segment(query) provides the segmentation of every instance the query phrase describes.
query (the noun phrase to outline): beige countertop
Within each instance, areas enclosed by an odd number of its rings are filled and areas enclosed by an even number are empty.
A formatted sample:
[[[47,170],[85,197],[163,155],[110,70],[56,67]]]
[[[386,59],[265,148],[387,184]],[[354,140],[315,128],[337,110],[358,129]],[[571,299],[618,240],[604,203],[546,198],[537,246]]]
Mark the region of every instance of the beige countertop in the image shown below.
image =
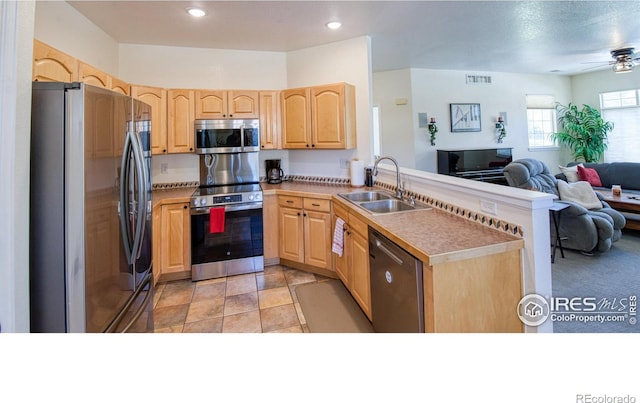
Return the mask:
[[[352,187],[347,185],[299,182],[284,182],[280,184],[261,183],[264,196],[277,194],[330,199],[348,209],[369,225],[414,255],[428,265],[488,255],[522,248],[525,242],[520,238],[466,219],[436,208],[388,214],[373,214],[338,196],[339,193],[363,191],[373,189],[365,187]],[[188,202],[195,188],[180,188],[165,190],[155,190],[153,194],[154,206],[164,203]]]

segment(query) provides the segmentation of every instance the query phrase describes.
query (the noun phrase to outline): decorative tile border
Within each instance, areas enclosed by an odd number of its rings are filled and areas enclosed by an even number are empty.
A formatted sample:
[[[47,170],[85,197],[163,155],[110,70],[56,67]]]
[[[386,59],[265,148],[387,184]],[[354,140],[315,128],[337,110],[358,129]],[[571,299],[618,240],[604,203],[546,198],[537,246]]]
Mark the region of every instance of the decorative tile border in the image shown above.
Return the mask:
[[[523,230],[518,226],[500,219],[482,214],[475,211],[466,209],[434,198],[411,191],[405,191],[408,197],[413,196],[415,200],[455,215],[480,224],[506,233],[514,236],[523,237]],[[396,193],[396,186],[381,182],[376,181],[373,185]]]
[[[284,181],[313,183],[333,185],[350,185],[350,178],[339,178],[325,177],[313,176],[291,175],[286,175],[283,179]],[[267,182],[266,177],[260,177],[260,182]]]
[[[197,187],[200,185],[199,181],[195,181],[191,182],[186,182],[164,183],[156,183],[152,184],[152,190],[171,189],[184,188],[193,187]]]

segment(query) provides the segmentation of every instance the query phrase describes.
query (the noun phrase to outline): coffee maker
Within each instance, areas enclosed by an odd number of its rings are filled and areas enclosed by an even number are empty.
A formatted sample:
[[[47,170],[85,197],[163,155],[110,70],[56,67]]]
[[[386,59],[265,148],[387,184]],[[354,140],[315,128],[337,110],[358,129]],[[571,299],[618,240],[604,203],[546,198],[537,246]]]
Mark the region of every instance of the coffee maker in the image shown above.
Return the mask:
[[[283,169],[282,171],[281,166],[281,159],[271,159],[269,160],[265,160],[266,168],[266,173],[267,183],[272,184],[277,184],[281,183],[284,177]]]

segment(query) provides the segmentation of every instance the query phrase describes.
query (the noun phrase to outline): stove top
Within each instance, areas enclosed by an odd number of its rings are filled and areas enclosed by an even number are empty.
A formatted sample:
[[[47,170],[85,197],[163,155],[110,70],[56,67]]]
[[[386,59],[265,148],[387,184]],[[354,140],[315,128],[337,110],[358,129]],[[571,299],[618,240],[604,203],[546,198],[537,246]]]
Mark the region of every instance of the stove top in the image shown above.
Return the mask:
[[[253,184],[222,185],[216,186],[201,187],[195,190],[191,198],[191,207],[194,208],[246,203],[262,203],[262,189],[258,183]]]

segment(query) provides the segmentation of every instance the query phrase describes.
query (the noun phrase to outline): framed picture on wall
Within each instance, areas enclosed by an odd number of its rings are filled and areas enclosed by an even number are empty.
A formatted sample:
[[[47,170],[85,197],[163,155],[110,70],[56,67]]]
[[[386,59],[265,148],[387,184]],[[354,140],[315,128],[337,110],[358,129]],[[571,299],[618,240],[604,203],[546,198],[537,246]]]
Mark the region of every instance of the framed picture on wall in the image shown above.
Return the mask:
[[[451,132],[481,132],[481,120],[480,103],[450,103],[450,110]]]

